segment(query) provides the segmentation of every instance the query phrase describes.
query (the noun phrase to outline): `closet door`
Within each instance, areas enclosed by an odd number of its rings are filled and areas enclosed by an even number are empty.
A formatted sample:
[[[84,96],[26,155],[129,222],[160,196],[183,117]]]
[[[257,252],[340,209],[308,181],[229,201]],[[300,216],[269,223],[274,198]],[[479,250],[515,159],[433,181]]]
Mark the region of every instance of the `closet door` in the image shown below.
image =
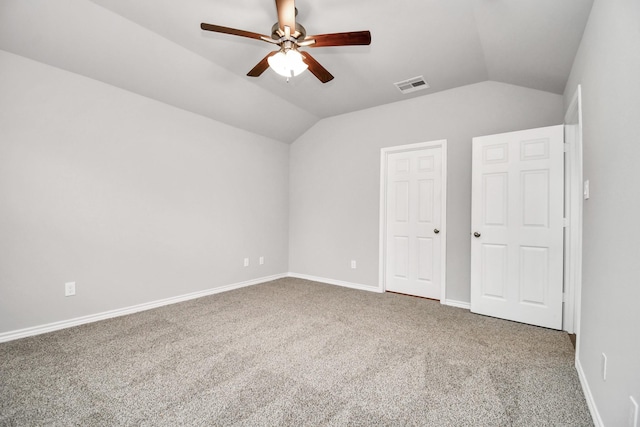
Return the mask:
[[[392,153],[387,156],[386,201],[386,229],[385,284],[386,290],[434,299],[441,299],[442,276],[443,236],[443,146],[435,146],[430,148]]]

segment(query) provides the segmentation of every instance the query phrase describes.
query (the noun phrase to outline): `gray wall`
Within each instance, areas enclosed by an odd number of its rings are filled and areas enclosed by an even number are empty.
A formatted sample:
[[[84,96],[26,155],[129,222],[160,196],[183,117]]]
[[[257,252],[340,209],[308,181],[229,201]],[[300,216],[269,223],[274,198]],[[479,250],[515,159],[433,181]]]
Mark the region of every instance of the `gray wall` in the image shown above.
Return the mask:
[[[565,103],[570,102],[578,83],[582,85],[583,107],[584,178],[590,180],[591,198],[584,202],[582,317],[579,335],[579,359],[602,421],[608,426],[626,426],[631,394],[640,403],[640,233],[640,149],[640,3],[635,0],[596,0],[565,92]],[[607,380],[603,381],[601,375],[601,353],[608,356]]]
[[[0,333],[82,316],[286,272],[288,247],[288,166],[289,146],[80,76],[0,51],[0,260]],[[77,282],[77,296],[64,298],[64,282]],[[265,255],[266,265],[257,267],[257,257]],[[251,267],[242,267],[243,257],[251,257]]]
[[[485,82],[322,120],[292,144],[290,162],[290,244],[289,267],[291,272],[371,286],[378,286],[380,148],[443,139],[448,139],[447,244],[447,299],[469,303],[470,264],[471,138],[478,136],[563,123],[562,96],[495,82]],[[350,269],[350,259],[357,260],[358,269]]]

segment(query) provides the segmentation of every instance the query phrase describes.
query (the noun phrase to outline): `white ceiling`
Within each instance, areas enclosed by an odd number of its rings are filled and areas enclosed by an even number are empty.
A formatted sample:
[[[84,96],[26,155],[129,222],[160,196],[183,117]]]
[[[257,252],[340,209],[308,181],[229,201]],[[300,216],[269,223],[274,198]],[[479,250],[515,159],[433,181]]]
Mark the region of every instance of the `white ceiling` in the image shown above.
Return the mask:
[[[487,80],[493,80],[561,94],[563,90],[589,14],[593,0],[297,0],[298,21],[312,34],[367,30],[372,32],[372,45],[308,49],[336,78],[325,85],[307,72],[287,82],[269,69],[259,78],[246,77],[246,73],[274,47],[270,44],[250,39],[201,31],[199,25],[205,22],[268,35],[277,18],[274,0],[0,0],[0,49],[8,51],[122,88],[277,140],[291,142],[322,118]],[[423,74],[431,88],[408,95],[401,94],[392,83]]]

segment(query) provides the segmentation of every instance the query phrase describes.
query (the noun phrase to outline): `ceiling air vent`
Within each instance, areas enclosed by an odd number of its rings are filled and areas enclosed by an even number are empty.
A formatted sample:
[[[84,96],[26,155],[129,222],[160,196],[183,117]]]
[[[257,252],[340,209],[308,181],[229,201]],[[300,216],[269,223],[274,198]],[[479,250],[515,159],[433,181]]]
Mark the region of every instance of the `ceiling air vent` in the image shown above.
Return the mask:
[[[397,88],[404,94],[405,94],[428,88],[430,87],[428,83],[424,80],[423,76],[419,76],[410,79],[399,82],[394,83]]]

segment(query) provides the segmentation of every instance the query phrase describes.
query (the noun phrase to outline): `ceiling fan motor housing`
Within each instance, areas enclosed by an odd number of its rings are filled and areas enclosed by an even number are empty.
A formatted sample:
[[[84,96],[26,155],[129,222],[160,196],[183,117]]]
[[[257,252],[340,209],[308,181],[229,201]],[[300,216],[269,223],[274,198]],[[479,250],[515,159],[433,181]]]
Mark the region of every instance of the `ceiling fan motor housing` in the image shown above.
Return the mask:
[[[306,36],[306,29],[300,24],[296,22],[295,28],[295,32],[291,32],[291,37],[297,40],[304,40]],[[283,31],[281,30],[277,21],[272,27],[271,32],[271,38],[275,40],[280,40],[284,35]]]

